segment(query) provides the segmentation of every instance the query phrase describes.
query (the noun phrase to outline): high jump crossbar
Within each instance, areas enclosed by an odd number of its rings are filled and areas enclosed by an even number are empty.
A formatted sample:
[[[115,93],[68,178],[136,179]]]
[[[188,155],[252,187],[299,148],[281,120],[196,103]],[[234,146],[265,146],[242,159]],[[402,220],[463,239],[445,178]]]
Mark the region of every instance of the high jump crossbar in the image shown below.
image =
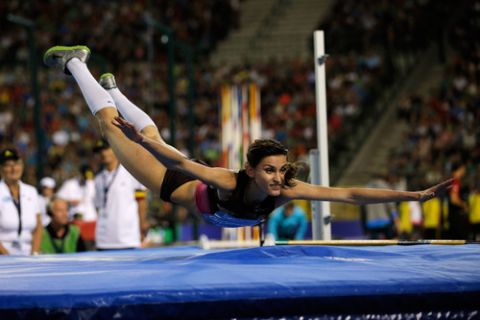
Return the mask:
[[[404,246],[413,245],[455,245],[476,244],[480,244],[480,242],[469,241],[465,240],[454,240],[438,239],[440,240],[432,239],[427,239],[423,240],[296,240],[276,241],[275,244],[278,245],[305,245],[328,246],[378,246],[401,245],[406,245]]]

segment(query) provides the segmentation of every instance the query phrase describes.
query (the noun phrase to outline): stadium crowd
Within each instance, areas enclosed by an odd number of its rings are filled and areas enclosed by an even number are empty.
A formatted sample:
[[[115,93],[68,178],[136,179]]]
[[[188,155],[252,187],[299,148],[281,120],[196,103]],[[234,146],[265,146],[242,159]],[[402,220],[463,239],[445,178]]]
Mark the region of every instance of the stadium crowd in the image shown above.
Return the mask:
[[[423,93],[415,92],[398,103],[398,118],[408,124],[408,131],[399,147],[391,151],[387,164],[389,171],[406,179],[409,188],[420,188],[449,175],[455,174],[458,168],[463,168],[459,181],[459,187],[455,192],[459,195],[461,222],[464,226],[464,239],[469,233],[471,238],[480,239],[480,200],[479,196],[480,184],[480,131],[478,125],[480,121],[480,101],[479,97],[480,69],[480,46],[477,40],[473,41],[480,30],[477,23],[480,16],[480,3],[476,2],[472,9],[448,34],[451,52],[448,57],[444,74],[438,87],[431,92]],[[437,218],[430,227],[441,229],[452,228],[451,224],[447,227],[448,219],[441,219],[441,206],[436,214]],[[446,198],[451,206],[451,195]]]
[[[36,185],[36,140],[34,128],[33,101],[27,64],[28,48],[25,30],[7,21],[7,14],[16,14],[35,20],[38,52],[56,43],[89,45],[96,54],[92,58],[93,71],[97,76],[106,71],[114,73],[122,89],[130,99],[146,109],[160,128],[165,139],[169,140],[168,98],[166,52],[160,34],[147,22],[154,19],[170,27],[177,38],[195,48],[195,149],[192,155],[216,166],[220,160],[218,105],[218,86],[226,82],[256,81],[260,85],[264,136],[278,139],[289,146],[292,159],[304,160],[308,150],[316,146],[314,76],[312,61],[297,60],[285,61],[272,60],[264,64],[212,67],[205,57],[232,30],[239,27],[239,1],[138,1],[133,4],[127,1],[86,1],[73,5],[67,2],[54,0],[43,3],[5,2],[0,5],[0,28],[4,30],[0,44],[0,146],[14,146],[23,155],[26,165],[23,180]],[[433,34],[447,11],[449,2],[443,5],[435,1],[363,2],[349,0],[336,3],[328,20],[321,23],[320,28],[328,31],[326,40],[330,55],[327,61],[328,85],[330,161],[333,165],[348,147],[349,136],[355,135],[363,118],[369,116],[370,107],[377,102],[379,95],[407,72],[416,54],[437,38]],[[457,152],[450,150],[460,146],[462,154],[477,155],[469,158],[468,180],[479,181],[469,174],[478,168],[478,92],[478,45],[474,39],[475,30],[456,28],[450,43],[460,49],[439,93],[427,99],[411,98],[402,104],[402,117],[415,128],[404,145],[404,150],[396,150],[392,156],[390,169],[407,178],[410,188],[434,183],[448,174]],[[40,68],[39,78],[41,86],[42,124],[45,133],[48,155],[44,162],[44,173],[54,179],[58,185],[75,176],[82,165],[88,165],[98,172],[100,163],[90,152],[99,136],[95,122],[82,105],[83,101],[69,77]],[[176,81],[176,146],[188,155],[188,82],[185,65],[178,63],[175,69]],[[474,50],[464,44],[476,45]]]

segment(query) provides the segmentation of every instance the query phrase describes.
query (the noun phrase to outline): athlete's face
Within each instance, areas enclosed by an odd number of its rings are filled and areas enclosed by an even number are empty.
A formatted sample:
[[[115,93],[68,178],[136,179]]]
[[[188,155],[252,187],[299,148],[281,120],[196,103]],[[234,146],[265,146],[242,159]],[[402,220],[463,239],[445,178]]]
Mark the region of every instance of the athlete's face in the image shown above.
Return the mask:
[[[20,160],[7,160],[4,164],[0,166],[1,170],[1,174],[5,181],[10,182],[17,182],[20,180],[23,173],[23,164],[22,160],[18,159]]]
[[[258,165],[254,168],[250,168],[247,171],[248,175],[253,178],[256,184],[262,191],[271,196],[279,196],[284,185],[285,181],[285,174],[287,170],[287,157],[284,155],[274,155],[272,156],[268,156],[262,159]]]

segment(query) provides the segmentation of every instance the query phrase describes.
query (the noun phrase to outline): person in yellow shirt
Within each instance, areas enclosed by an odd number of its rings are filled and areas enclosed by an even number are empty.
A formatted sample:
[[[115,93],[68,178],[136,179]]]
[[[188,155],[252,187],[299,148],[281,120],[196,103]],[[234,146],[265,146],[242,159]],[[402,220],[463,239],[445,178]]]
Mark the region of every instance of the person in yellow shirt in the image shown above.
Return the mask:
[[[476,186],[478,187],[473,189],[472,190],[469,196],[469,221],[471,225],[471,236],[472,240],[476,241],[480,241],[480,186]]]
[[[403,239],[417,240],[423,238],[423,224],[422,207],[420,203],[411,201],[403,201],[398,205],[399,211],[399,223],[400,237]]]
[[[422,204],[423,218],[423,239],[435,239],[439,238],[440,234],[440,228],[442,208],[441,198],[436,198],[425,202]]]

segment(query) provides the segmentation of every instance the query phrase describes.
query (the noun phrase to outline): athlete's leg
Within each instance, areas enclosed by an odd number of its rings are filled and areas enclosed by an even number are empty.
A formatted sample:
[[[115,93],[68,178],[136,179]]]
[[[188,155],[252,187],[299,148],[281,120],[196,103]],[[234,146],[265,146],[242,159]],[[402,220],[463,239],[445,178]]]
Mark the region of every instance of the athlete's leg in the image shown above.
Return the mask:
[[[74,76],[91,111],[97,119],[102,132],[122,164],[134,176],[143,184],[150,189],[159,192],[166,172],[166,168],[144,148],[127,138],[112,122],[114,118],[118,116],[118,112],[110,96],[97,82],[92,76],[85,63],[88,58],[89,52],[87,47],[53,47],[47,51],[44,57],[45,63],[49,66],[59,66],[63,68],[66,73],[70,73]],[[179,204],[191,208],[194,198],[190,191],[191,188],[184,188],[187,193],[181,195]]]
[[[132,123],[136,129],[140,131],[147,136],[161,143],[167,144],[162,138],[157,127],[152,119],[147,114],[131,101],[119,90],[114,77],[111,73],[101,75],[99,83],[110,95],[114,101],[118,110],[124,119]],[[170,197],[173,202],[187,207],[190,211],[195,212],[196,210],[196,205],[191,201],[195,196],[195,192],[197,181],[191,181],[180,186],[174,190]]]
[[[159,142],[166,144],[166,143],[162,138],[157,127],[152,119],[142,110],[125,96],[118,88],[114,75],[110,73],[105,73],[100,78],[99,83],[110,95],[123,118],[132,123],[135,128],[147,136],[154,139]],[[172,202],[183,204],[187,203],[190,199],[194,197],[196,183],[190,182],[182,185],[175,189],[171,195]],[[194,208],[188,208],[192,210]]]
[[[143,147],[127,138],[120,129],[112,124],[113,119],[118,116],[118,112],[116,108],[112,107],[107,107],[98,111],[95,116],[98,121],[100,129],[114,151],[115,154],[119,159],[121,163],[135,178],[152,191],[160,191],[166,171],[166,168]]]
[[[157,141],[165,143],[161,136],[157,127],[151,118],[142,110],[128,99],[118,88],[114,75],[110,73],[105,73],[100,76],[99,83],[110,95],[114,101],[120,114],[128,121],[133,124],[135,128],[147,136],[156,140]]]
[[[118,111],[113,108],[104,108],[97,112],[96,117],[99,122],[100,128],[120,161],[127,169],[130,173],[149,189],[160,192],[165,175],[166,169],[154,156],[141,146],[133,142],[124,135],[118,127],[112,124],[113,119],[118,116]],[[196,186],[199,182],[198,180],[193,180],[178,187],[171,195],[171,201],[185,207],[191,211],[196,212],[195,192]],[[153,125],[149,128],[156,128]]]

